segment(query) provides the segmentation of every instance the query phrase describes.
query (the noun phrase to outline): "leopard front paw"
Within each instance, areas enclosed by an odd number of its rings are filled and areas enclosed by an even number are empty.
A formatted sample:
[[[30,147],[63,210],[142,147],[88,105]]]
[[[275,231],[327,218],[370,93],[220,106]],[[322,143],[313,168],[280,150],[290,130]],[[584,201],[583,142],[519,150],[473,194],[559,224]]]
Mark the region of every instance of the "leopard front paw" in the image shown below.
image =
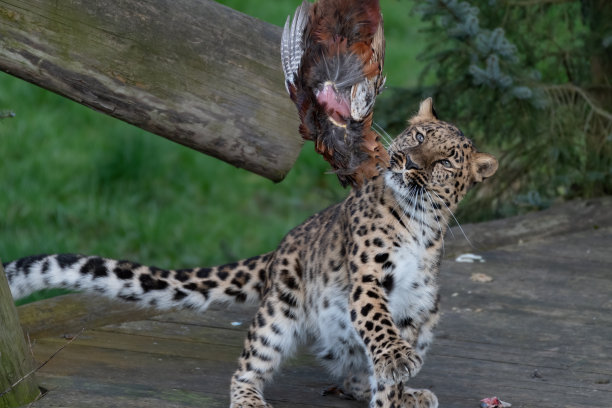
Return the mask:
[[[245,400],[243,401],[232,401],[230,405],[230,408],[273,408],[272,405],[271,405],[267,403],[262,400],[255,400],[249,401]]]
[[[381,354],[374,358],[374,363],[376,378],[377,381],[383,384],[395,384],[407,380],[416,374],[420,369],[422,364],[422,360],[406,342],[398,341],[396,344],[382,350]]]
[[[410,389],[408,388],[404,390],[403,399],[403,405],[407,407],[430,408],[438,408],[439,406],[438,400],[434,393],[427,389]]]
[[[260,390],[247,382],[237,380],[235,376],[232,380],[231,399],[230,408],[273,408],[270,404],[266,403]]]

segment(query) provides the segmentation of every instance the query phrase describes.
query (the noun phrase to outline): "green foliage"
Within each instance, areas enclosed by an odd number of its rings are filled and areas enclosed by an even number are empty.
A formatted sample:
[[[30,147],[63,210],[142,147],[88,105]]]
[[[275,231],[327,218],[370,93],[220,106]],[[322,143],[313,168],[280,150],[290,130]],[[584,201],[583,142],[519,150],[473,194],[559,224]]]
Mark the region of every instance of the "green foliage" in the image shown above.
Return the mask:
[[[342,189],[326,163],[307,145],[287,178],[278,184],[148,133],[5,74],[0,74],[0,151],[0,184],[3,190],[0,205],[0,257],[4,262],[35,253],[77,252],[133,260],[162,267],[176,267],[219,264],[273,249],[289,230],[312,214],[342,199],[347,191]],[[387,60],[387,72],[395,72],[390,81],[398,85],[415,85],[419,66],[404,63],[403,59],[413,59],[421,50],[415,40],[407,45],[408,39],[418,38],[415,16],[409,16],[406,4],[393,0],[383,0],[389,49],[397,49]],[[281,0],[273,2],[255,2],[243,0],[225,0],[224,4],[280,26],[302,0]],[[34,300],[64,292],[55,290],[35,295]]]
[[[458,124],[482,149],[496,153],[501,159],[500,171],[462,206],[463,217],[471,220],[516,213],[522,209],[541,208],[556,200],[612,193],[612,115],[608,109],[612,106],[612,71],[610,43],[605,41],[611,30],[612,8],[609,2],[599,0],[556,2],[526,0],[424,0],[414,8],[427,24],[427,50],[422,56],[427,68],[422,72],[420,94],[433,94],[437,110],[443,117]],[[404,93],[412,105],[415,91]]]
[[[77,252],[132,259],[165,267],[207,265],[222,263],[273,249],[285,233],[313,213],[342,198],[345,193],[339,186],[334,175],[326,174],[327,166],[311,149],[305,149],[285,182],[277,184],[83,107],[66,99],[3,74],[0,78],[0,106],[12,106],[17,116],[0,121],[0,183],[3,197],[0,201],[0,255],[4,261],[35,253]]]
[[[273,249],[284,234],[311,214],[339,200],[346,194],[308,143],[286,181],[277,184],[138,129],[2,73],[0,81],[0,181],[3,196],[0,202],[0,257],[5,261],[34,253],[76,252],[131,259],[164,267],[175,267],[218,264]],[[396,0],[381,0],[385,21],[387,48],[385,68],[388,87],[376,103],[376,121],[391,134],[397,134],[416,110],[421,97],[433,95],[440,116],[456,123],[483,148],[503,158],[500,173],[470,196],[461,221],[513,213],[517,207],[536,208],[558,198],[610,193],[612,140],[605,99],[611,83],[592,77],[594,59],[606,70],[605,50],[610,50],[612,31],[608,25],[612,18],[581,8],[579,2],[523,7],[500,0],[475,1],[431,0],[417,3],[425,22],[409,12],[409,3]],[[227,5],[280,26],[301,0],[258,1],[224,0]],[[424,50],[422,62],[415,57]],[[603,27],[594,31],[593,24]]]

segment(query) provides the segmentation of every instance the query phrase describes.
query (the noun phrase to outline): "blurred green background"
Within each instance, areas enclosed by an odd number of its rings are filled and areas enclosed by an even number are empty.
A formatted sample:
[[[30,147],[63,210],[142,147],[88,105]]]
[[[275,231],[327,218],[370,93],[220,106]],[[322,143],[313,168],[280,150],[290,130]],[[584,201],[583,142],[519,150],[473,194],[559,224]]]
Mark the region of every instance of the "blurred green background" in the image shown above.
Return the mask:
[[[0,72],[0,113],[15,112],[15,117],[0,118],[0,184],[4,196],[0,202],[0,257],[4,262],[36,253],[74,252],[134,260],[163,267],[184,267],[222,263],[272,250],[286,232],[312,214],[346,196],[334,175],[326,174],[328,166],[307,143],[293,169],[283,183],[275,184],[258,176],[153,135]],[[385,67],[388,88],[377,101],[374,119],[392,134],[399,132],[422,98],[433,94],[439,116],[455,123],[484,150],[498,155],[502,160],[499,174],[471,194],[457,214],[461,222],[481,220],[542,208],[562,200],[612,193],[612,140],[611,89],[612,1],[588,0],[551,3],[545,0],[413,1],[381,0],[387,44]],[[280,26],[302,0],[251,1],[223,0],[225,5]]]
[[[287,178],[278,184],[114,119],[4,73],[0,73],[0,112],[15,112],[15,117],[0,119],[0,182],[3,198],[0,202],[0,257],[4,262],[31,254],[71,252],[134,260],[163,267],[183,267],[218,264],[272,250],[289,230],[317,211],[343,199],[347,192],[328,171],[328,166],[307,144]],[[389,61],[396,60],[397,64],[388,64],[389,81],[399,86],[415,86],[419,69],[411,62],[420,51],[417,28],[418,18],[411,16],[409,5],[399,1],[383,1],[387,30]],[[292,14],[301,0],[264,2],[226,0],[221,3],[282,27],[288,14]],[[48,292],[35,297],[47,297]]]

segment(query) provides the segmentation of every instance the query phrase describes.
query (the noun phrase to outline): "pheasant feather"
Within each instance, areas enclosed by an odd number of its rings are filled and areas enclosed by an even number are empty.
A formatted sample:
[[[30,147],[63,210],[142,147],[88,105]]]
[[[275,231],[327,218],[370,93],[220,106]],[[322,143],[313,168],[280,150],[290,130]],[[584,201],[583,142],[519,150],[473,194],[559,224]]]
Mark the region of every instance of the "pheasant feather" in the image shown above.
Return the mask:
[[[363,181],[377,175],[379,166],[388,166],[389,157],[377,133],[372,130],[372,118],[375,99],[382,89],[385,79],[382,73],[385,43],[382,17],[378,0],[321,0],[312,4],[305,1],[298,7],[292,20],[288,17],[283,32],[281,44],[281,55],[287,91],[297,108],[301,123],[300,132],[304,139],[313,141],[317,152],[329,162],[343,185],[359,186]]]

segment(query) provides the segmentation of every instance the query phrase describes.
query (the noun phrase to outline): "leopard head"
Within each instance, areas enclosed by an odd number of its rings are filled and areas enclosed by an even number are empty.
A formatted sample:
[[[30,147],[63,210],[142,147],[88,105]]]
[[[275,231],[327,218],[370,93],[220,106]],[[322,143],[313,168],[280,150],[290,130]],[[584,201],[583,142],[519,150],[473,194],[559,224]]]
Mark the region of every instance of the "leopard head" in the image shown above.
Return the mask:
[[[453,212],[458,204],[472,186],[493,175],[499,166],[497,160],[490,154],[478,152],[471,141],[456,126],[438,119],[434,109],[432,99],[428,98],[421,103],[418,113],[409,121],[409,125],[395,140],[389,148],[390,165],[385,177],[386,183],[400,199],[410,202],[421,198],[438,208],[446,207]]]

